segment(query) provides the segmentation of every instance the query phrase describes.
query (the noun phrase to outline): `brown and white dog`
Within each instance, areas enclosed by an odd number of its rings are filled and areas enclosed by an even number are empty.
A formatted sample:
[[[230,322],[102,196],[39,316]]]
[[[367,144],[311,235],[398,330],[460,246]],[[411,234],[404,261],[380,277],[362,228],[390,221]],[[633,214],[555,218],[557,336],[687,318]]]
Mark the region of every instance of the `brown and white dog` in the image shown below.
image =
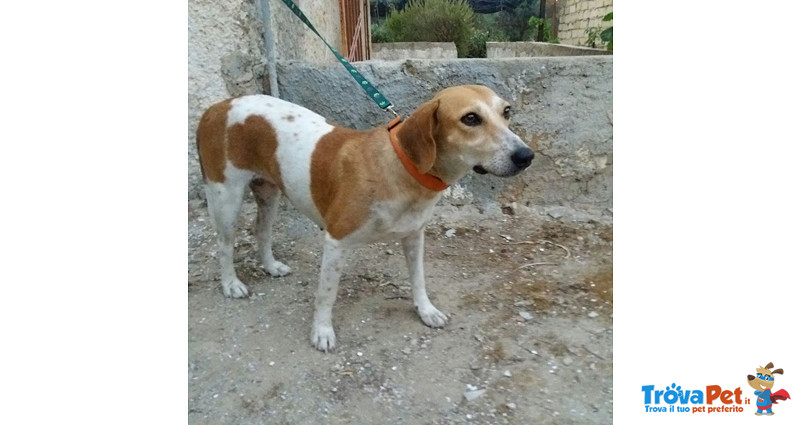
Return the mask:
[[[265,95],[251,95],[224,101],[209,108],[202,117],[197,132],[197,140],[210,216],[218,233],[221,280],[224,295],[236,298],[248,296],[248,290],[235,273],[233,259],[235,227],[247,185],[252,190],[258,205],[256,232],[263,266],[270,275],[277,277],[290,274],[290,268],[273,257],[271,231],[281,191],[295,207],[326,231],[311,341],[317,349],[327,351],[335,348],[335,335],[331,318],[342,268],[343,251],[355,244],[391,238],[401,238],[409,270],[415,308],[424,324],[442,328],[448,318],[431,303],[426,292],[423,268],[424,230],[442,190],[472,170],[499,176],[514,176],[531,164],[534,154],[518,136],[509,130],[510,105],[486,87],[474,85],[447,88],[422,105],[405,121],[389,130],[385,126],[361,132],[332,125],[321,116],[303,107]]]

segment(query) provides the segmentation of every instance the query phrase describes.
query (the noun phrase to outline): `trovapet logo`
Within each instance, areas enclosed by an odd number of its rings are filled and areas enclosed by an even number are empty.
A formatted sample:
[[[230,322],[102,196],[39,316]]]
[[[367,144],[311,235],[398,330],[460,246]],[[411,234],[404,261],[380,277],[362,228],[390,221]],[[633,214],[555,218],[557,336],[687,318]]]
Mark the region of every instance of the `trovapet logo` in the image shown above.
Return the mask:
[[[641,386],[644,394],[645,412],[709,413],[722,412],[744,412],[742,405],[750,404],[750,399],[742,396],[742,390],[738,387],[733,390],[727,390],[717,385],[709,385],[705,387],[705,391],[698,389],[685,389],[673,383],[662,390],[656,390],[654,385]]]
[[[747,384],[754,389],[754,398],[744,393],[740,386],[733,389],[727,389],[717,385],[708,385],[701,389],[685,389],[675,383],[666,386],[664,390],[658,389],[653,385],[646,385],[641,387],[644,401],[645,412],[662,413],[687,413],[691,414],[732,413],[745,413],[745,407],[756,408],[755,415],[774,415],[773,408],[778,402],[791,399],[789,393],[784,389],[773,391],[775,376],[784,374],[783,369],[773,369],[773,365],[770,361],[766,366],[756,368],[757,375],[747,375]]]

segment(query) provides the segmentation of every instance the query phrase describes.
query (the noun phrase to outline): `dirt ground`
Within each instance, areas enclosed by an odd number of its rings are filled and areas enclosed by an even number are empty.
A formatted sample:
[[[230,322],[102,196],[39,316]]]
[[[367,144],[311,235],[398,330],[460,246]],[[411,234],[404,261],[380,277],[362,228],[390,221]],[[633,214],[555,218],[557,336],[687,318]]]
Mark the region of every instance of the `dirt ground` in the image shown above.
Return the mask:
[[[429,329],[418,319],[410,300],[410,286],[401,247],[394,242],[366,246],[348,255],[334,310],[334,326],[337,333],[337,350],[327,354],[314,350],[309,340],[323,235],[306,219],[279,219],[275,234],[275,256],[293,268],[290,276],[272,279],[259,266],[253,232],[256,205],[247,201],[240,221],[235,258],[236,270],[253,295],[246,299],[225,299],[218,278],[215,235],[205,209],[198,201],[189,204],[188,325],[189,424],[533,424],[609,424],[612,417],[612,227],[609,220],[574,220],[530,213],[482,214],[476,207],[442,207],[426,231],[426,278],[431,301],[451,319],[445,329]]]

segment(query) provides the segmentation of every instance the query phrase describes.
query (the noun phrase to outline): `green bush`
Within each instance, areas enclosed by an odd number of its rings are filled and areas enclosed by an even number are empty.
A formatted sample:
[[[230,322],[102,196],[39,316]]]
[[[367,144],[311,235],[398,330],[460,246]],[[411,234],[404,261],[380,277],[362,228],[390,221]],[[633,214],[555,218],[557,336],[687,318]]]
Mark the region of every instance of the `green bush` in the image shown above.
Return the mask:
[[[486,42],[490,40],[487,32],[481,31],[475,31],[468,41],[464,57],[471,58],[486,58],[487,54]]]
[[[397,42],[413,42],[417,41],[432,42],[455,42],[459,58],[467,55],[469,42],[474,32],[474,14],[468,3],[463,0],[410,0],[402,10],[393,10],[385,22],[390,40]]]
[[[385,23],[385,21],[381,21],[377,22],[373,21],[371,28],[371,37],[372,43],[388,43],[393,41]]]
[[[558,43],[558,39],[553,35],[552,26],[550,20],[544,19],[539,18],[535,16],[531,16],[529,20],[529,27],[532,32],[534,38],[538,32],[539,26],[544,21],[543,41],[550,43]]]

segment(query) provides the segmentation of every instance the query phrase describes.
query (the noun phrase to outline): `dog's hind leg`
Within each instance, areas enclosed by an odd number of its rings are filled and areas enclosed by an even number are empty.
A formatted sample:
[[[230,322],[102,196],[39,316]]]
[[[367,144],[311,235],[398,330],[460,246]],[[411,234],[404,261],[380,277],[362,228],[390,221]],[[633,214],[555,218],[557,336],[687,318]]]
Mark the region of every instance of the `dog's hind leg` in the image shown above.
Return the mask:
[[[233,262],[234,242],[236,224],[242,205],[245,186],[242,182],[232,179],[226,179],[225,183],[207,182],[205,188],[210,216],[217,232],[218,240],[218,256],[220,267],[220,276],[224,295],[228,297],[237,298],[247,297],[248,293],[247,287],[240,281],[236,275]]]
[[[419,316],[426,325],[436,328],[443,327],[447,321],[447,316],[437,309],[430,301],[426,291],[423,263],[424,245],[424,228],[414,234],[406,237],[402,239],[403,246],[412,286],[412,290],[413,302]]]
[[[256,237],[258,241],[259,249],[263,266],[268,273],[274,277],[279,277],[287,275],[291,272],[290,267],[274,258],[272,247],[272,226],[276,218],[278,205],[281,193],[278,187],[272,183],[260,178],[254,180],[250,183],[250,187],[254,195],[258,208],[258,213],[256,223]]]

